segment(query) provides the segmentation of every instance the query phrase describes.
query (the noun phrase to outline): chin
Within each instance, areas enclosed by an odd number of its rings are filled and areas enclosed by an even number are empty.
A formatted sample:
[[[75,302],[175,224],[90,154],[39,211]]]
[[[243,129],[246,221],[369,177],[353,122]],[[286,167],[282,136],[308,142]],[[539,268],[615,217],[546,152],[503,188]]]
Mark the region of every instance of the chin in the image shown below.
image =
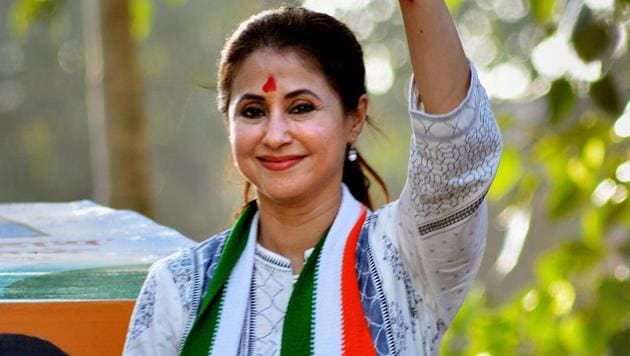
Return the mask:
[[[265,198],[278,203],[284,203],[295,202],[305,198],[310,190],[302,183],[292,179],[283,180],[266,182],[263,184],[253,184],[256,189],[259,196],[264,196]]]
[[[258,195],[263,195],[265,198],[278,203],[285,203],[292,202],[296,201],[305,196],[305,191],[296,187],[290,186],[283,186],[277,185],[277,186],[266,188],[268,189],[257,189]]]

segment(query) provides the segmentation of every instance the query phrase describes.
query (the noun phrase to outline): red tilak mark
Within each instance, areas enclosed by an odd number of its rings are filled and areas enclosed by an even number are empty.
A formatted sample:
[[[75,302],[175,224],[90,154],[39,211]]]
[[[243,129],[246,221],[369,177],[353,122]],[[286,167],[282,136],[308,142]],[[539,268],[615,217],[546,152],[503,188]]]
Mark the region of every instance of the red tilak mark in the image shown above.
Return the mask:
[[[270,75],[267,81],[262,88],[265,93],[274,92],[276,91],[276,82],[273,76],[271,75]]]

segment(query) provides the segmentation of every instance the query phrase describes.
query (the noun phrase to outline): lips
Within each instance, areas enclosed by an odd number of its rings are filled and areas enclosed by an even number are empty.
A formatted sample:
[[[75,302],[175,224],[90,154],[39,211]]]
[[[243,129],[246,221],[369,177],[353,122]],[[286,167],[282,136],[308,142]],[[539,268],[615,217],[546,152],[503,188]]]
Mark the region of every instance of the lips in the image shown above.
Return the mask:
[[[287,155],[283,156],[261,156],[257,158],[265,168],[274,171],[280,171],[288,169],[298,164],[306,156],[294,155]]]

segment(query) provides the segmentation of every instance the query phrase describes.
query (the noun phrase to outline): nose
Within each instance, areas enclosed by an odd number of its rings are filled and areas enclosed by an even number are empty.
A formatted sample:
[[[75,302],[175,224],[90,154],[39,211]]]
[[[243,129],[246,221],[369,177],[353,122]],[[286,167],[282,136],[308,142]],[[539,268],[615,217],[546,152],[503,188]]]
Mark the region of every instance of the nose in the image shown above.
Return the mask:
[[[282,146],[291,142],[292,138],[290,130],[290,124],[287,118],[283,116],[281,112],[277,111],[269,114],[265,127],[265,130],[262,143],[275,150],[276,149],[282,147]]]

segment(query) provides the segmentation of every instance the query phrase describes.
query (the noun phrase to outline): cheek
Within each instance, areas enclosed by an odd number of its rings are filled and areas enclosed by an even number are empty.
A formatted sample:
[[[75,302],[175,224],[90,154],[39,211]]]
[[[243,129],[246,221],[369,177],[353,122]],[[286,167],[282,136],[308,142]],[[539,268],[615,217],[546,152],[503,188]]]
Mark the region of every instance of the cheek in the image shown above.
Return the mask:
[[[252,144],[253,139],[252,130],[247,127],[243,125],[236,124],[232,122],[230,127],[229,134],[229,140],[232,151],[233,156],[237,158],[247,152]]]
[[[308,129],[310,139],[308,140],[326,152],[327,157],[336,157],[333,159],[337,160],[338,156],[343,156],[347,140],[346,137],[345,127],[339,121],[337,124],[330,122],[326,124],[317,125]]]

